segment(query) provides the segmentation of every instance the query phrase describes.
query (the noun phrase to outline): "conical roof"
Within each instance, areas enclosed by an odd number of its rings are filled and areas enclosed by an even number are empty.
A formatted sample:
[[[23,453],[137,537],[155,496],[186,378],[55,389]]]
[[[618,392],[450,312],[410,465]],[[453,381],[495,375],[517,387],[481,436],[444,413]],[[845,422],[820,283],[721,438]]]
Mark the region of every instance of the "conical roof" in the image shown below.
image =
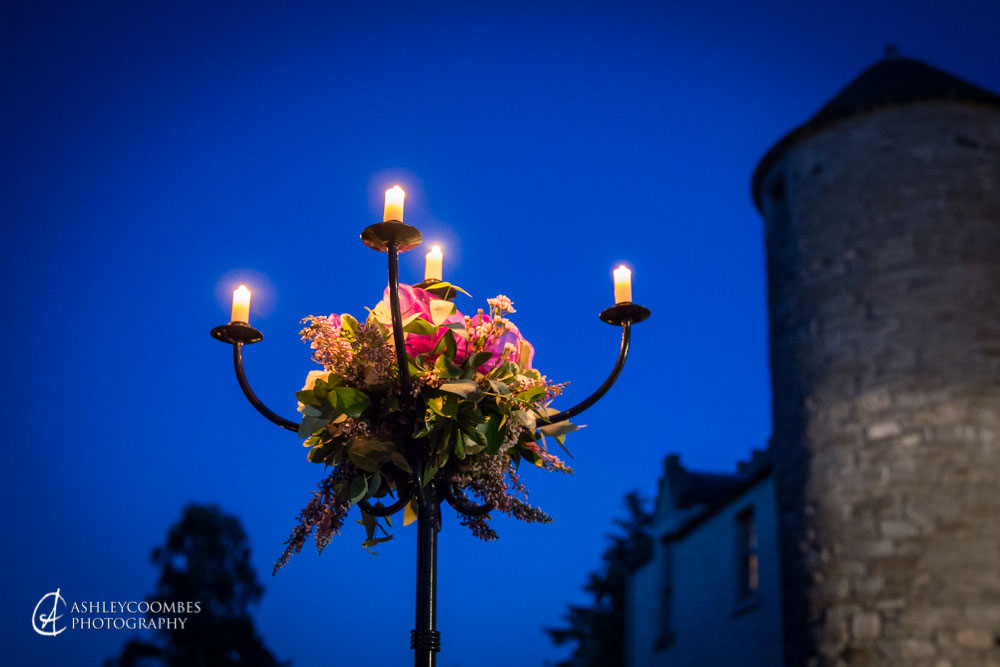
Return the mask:
[[[825,105],[808,121],[785,136],[767,152],[755,169],[752,182],[752,193],[757,209],[761,210],[761,192],[762,180],[779,157],[792,145],[842,119],[881,108],[926,100],[952,100],[1000,106],[1000,96],[914,59],[899,56],[894,46],[888,46],[884,57],[862,73]]]

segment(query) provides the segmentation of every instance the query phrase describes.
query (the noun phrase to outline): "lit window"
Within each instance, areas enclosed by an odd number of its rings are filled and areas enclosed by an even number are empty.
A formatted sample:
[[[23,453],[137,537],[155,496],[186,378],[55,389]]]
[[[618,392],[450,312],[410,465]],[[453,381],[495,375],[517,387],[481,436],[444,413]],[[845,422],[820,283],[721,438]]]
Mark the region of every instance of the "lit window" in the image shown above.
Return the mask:
[[[739,598],[745,598],[756,593],[759,587],[759,572],[758,539],[752,506],[736,516],[737,540],[737,577],[737,590]]]

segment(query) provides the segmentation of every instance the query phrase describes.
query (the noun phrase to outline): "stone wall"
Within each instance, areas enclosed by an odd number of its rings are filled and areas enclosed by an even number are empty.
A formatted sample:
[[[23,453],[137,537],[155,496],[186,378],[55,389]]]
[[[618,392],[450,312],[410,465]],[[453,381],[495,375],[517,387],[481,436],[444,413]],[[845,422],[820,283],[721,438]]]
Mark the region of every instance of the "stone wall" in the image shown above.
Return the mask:
[[[783,568],[785,633],[788,665],[895,665],[941,667],[1000,664],[1000,188],[1000,109],[944,100],[896,106],[845,119],[787,149],[763,180],[769,288],[774,425],[773,449]]]

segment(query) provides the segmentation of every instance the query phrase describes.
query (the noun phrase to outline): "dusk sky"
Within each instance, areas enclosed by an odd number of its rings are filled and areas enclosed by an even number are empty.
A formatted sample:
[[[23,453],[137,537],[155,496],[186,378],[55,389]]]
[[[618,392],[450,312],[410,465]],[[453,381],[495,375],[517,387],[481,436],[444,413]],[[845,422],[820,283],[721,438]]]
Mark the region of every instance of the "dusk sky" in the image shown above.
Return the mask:
[[[407,192],[405,221],[422,229],[425,245],[401,257],[402,281],[421,281],[424,254],[433,242],[443,246],[445,278],[467,289],[458,309],[472,312],[500,292],[514,299],[516,324],[536,348],[535,366],[551,379],[572,382],[555,407],[568,407],[590,394],[612,368],[621,334],[596,316],[613,301],[611,269],[623,260],[633,266],[633,298],[654,313],[633,331],[633,352],[615,388],[577,420],[588,427],[568,438],[574,476],[523,469],[530,499],[556,518],[552,525],[529,525],[495,514],[496,543],[476,540],[446,506],[440,539],[438,628],[442,633],[441,667],[541,665],[567,654],[550,643],[542,628],[560,625],[568,604],[588,601],[582,589],[632,488],[652,500],[665,456],[674,451],[692,468],[725,472],[766,444],[771,432],[762,223],[748,195],[751,171],[769,147],[812,114],[894,43],[900,52],[1000,93],[999,3],[981,2],[718,3],[295,3],[25,3],[5,10],[0,20],[2,60],[3,377],[4,467],[0,660],[6,664],[100,664],[136,634],[125,631],[76,631],[39,637],[28,622],[39,598],[58,587],[68,600],[140,600],[153,591],[157,574],[148,557],[188,502],[216,503],[243,521],[266,594],[254,617],[269,648],[298,665],[398,665],[411,663],[416,530],[400,526],[375,558],[362,550],[357,511],[321,558],[311,543],[273,578],[271,567],[324,469],[309,462],[298,438],[261,418],[243,398],[233,374],[230,348],[209,338],[210,328],[228,322],[231,290],[243,281],[254,291],[250,320],[266,338],[244,352],[249,381],[267,405],[287,418],[297,418],[295,392],[315,365],[297,335],[304,316],[348,312],[360,317],[379,300],[386,282],[386,257],[363,246],[358,234],[382,215],[382,191],[398,182]]]

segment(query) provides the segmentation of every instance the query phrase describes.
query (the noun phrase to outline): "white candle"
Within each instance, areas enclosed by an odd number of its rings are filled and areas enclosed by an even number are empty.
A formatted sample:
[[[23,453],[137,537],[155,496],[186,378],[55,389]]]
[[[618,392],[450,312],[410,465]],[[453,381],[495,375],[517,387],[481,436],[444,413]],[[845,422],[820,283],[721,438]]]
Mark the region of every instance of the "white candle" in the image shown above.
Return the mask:
[[[622,265],[613,271],[614,285],[614,293],[615,303],[632,302],[631,277],[631,270]]]
[[[403,211],[405,192],[398,184],[385,191],[385,201],[383,221],[394,221],[403,222]]]
[[[244,285],[240,285],[233,293],[233,300],[231,318],[231,322],[237,322],[248,323],[249,308],[251,293],[249,289]]]
[[[443,276],[442,265],[443,255],[439,246],[435,245],[430,252],[426,253],[425,272],[425,280],[442,280]]]

